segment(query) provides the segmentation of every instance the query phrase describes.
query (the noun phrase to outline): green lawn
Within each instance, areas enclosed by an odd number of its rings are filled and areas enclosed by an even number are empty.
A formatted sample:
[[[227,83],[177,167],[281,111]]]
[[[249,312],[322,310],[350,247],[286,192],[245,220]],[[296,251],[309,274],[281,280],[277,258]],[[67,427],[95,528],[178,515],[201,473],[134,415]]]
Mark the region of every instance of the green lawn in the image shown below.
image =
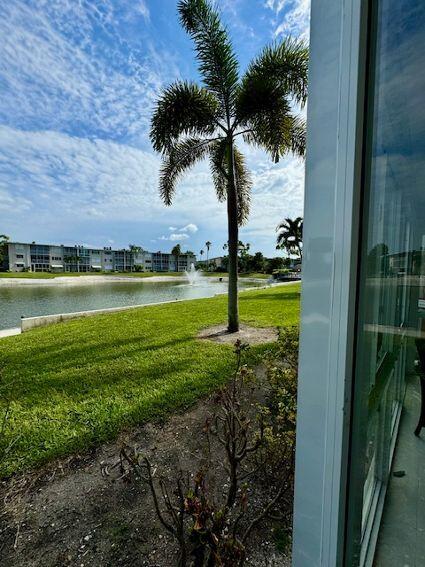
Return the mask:
[[[4,393],[12,403],[6,445],[13,444],[7,456],[0,465],[0,476],[35,467],[50,459],[84,449],[114,436],[122,428],[141,421],[162,418],[169,412],[187,407],[199,397],[224,382],[233,362],[232,348],[194,339],[200,329],[226,320],[226,295],[213,298],[156,306],[73,321],[39,329],[0,341],[0,364]],[[257,326],[291,325],[298,322],[300,285],[292,285],[240,293],[241,320]]]

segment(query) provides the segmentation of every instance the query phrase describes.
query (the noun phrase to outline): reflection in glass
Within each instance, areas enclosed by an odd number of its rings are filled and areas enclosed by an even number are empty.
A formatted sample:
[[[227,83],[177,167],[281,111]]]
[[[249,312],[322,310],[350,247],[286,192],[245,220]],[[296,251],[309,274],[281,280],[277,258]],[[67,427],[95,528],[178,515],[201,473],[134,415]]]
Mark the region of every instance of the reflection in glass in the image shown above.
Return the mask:
[[[425,428],[414,432],[421,414],[421,374],[425,369],[418,360],[424,359],[425,315],[425,109],[424,101],[425,80],[423,55],[425,51],[425,3],[417,0],[381,0],[373,4],[372,47],[366,140],[365,177],[363,200],[358,313],[349,489],[346,565],[372,564],[373,550],[378,540],[374,564],[382,567],[425,565],[425,528],[425,514],[417,514],[418,501],[425,507]]]

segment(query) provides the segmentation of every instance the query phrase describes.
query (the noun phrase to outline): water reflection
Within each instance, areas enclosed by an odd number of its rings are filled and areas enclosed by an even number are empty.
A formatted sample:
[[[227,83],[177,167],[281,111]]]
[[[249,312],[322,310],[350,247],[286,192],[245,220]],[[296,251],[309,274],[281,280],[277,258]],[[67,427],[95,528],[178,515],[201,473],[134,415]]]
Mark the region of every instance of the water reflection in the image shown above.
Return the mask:
[[[380,527],[374,565],[381,567],[425,565],[425,429],[418,427],[425,403],[423,383],[425,369],[421,362],[425,357],[425,127],[423,55],[425,48],[425,3],[414,0],[381,0],[374,4],[373,27],[375,57],[371,79],[373,90],[368,101],[368,135],[362,230],[361,271],[359,289],[358,339],[356,358],[349,505],[348,548],[348,566],[371,565],[378,531]]]

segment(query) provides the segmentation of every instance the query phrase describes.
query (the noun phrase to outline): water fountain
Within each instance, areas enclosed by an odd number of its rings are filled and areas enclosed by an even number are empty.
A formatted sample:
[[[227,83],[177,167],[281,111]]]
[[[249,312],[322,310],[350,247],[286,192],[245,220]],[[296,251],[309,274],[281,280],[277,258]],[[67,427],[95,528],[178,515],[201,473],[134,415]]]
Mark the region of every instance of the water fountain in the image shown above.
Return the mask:
[[[191,263],[190,268],[189,270],[185,270],[185,275],[189,284],[194,285],[199,282],[202,276],[201,276],[200,272],[196,270],[194,263]]]

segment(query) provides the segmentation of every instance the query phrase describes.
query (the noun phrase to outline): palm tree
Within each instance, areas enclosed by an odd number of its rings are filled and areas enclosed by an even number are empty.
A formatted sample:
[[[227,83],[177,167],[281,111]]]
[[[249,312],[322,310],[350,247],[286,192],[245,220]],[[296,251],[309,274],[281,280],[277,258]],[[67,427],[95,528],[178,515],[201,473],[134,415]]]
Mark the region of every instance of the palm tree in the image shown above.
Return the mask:
[[[303,217],[298,217],[294,219],[286,218],[277,226],[276,230],[278,234],[277,237],[277,249],[285,249],[289,255],[297,255],[301,260],[302,258],[303,223]]]
[[[4,264],[5,260],[8,255],[8,249],[7,245],[10,241],[10,237],[4,234],[0,234],[0,269],[5,268]]]
[[[130,267],[131,269],[132,272],[134,268],[134,256],[136,256],[143,251],[142,247],[137,245],[131,244],[130,242],[129,247],[129,249],[131,253],[132,257],[132,261],[133,260]]]
[[[205,244],[207,251],[207,260],[206,258],[207,266],[207,271],[209,271],[209,251],[212,243],[209,241],[208,240]]]
[[[171,251],[171,254],[175,257],[176,261],[176,270],[178,273],[179,269],[179,258],[181,254],[181,248],[180,244],[176,244]]]
[[[64,259],[65,264],[69,264],[68,265],[72,263],[73,262],[75,257],[73,256],[64,256],[63,261]]]
[[[215,188],[219,201],[227,201],[229,257],[228,331],[233,332],[239,330],[238,301],[238,227],[247,221],[250,203],[251,179],[243,155],[235,143],[242,137],[246,142],[264,148],[276,163],[281,156],[291,152],[303,156],[305,145],[305,128],[303,120],[292,112],[292,101],[303,105],[307,98],[308,49],[303,42],[290,39],[269,46],[250,64],[244,75],[240,77],[237,59],[227,31],[221,22],[219,14],[209,0],[179,0],[178,9],[182,25],[193,40],[203,85],[199,86],[192,82],[177,81],[164,90],[158,101],[152,118],[150,135],[153,148],[163,155],[159,186],[160,194],[166,205],[171,205],[178,181],[182,175],[203,158],[209,158]]]

